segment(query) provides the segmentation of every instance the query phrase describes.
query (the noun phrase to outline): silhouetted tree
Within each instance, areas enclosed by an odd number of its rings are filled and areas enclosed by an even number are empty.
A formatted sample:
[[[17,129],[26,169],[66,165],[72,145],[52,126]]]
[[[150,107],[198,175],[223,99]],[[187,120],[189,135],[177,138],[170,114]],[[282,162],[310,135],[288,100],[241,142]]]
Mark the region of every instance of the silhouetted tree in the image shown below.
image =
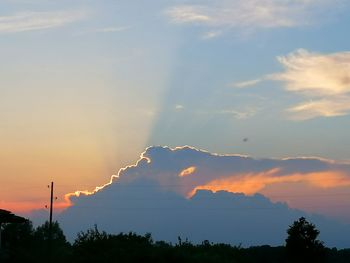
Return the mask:
[[[301,217],[291,225],[287,231],[288,235],[286,242],[286,247],[288,259],[291,262],[325,262],[326,251],[322,241],[318,240],[317,238],[320,232],[321,231],[317,230],[315,225],[309,222],[303,217]]]
[[[98,259],[101,262],[107,262],[108,256],[108,237],[107,233],[103,231],[99,231],[95,224],[94,228],[89,229],[85,232],[82,231],[78,233],[77,237],[74,242],[73,246],[74,250],[74,262],[97,262]]]
[[[61,229],[59,224],[57,221],[52,223],[52,228],[50,234],[50,225],[48,221],[47,221],[42,225],[37,227],[35,231],[34,235],[37,240],[45,241],[45,242],[49,240],[51,234],[52,241],[57,245],[61,245],[66,244],[67,241],[62,229]]]
[[[41,259],[46,258],[50,256],[52,262],[64,262],[65,259],[69,257],[70,251],[70,245],[67,241],[62,229],[57,221],[52,223],[51,233],[50,230],[50,225],[47,220],[43,225],[37,227],[33,234],[34,242],[36,249],[39,249],[39,251],[36,251],[38,255],[36,256]]]
[[[22,223],[10,223],[3,226],[2,237],[2,241],[3,251],[2,255],[4,258],[0,261],[5,261],[5,258],[11,262],[29,262],[32,254],[33,234],[33,227],[31,221],[26,221]]]

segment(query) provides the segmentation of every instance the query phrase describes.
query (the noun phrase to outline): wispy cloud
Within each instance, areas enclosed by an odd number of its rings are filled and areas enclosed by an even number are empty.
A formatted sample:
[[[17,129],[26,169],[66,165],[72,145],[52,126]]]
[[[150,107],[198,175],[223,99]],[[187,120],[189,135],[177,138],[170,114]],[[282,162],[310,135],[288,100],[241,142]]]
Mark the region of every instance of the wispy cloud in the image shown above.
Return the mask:
[[[63,26],[77,21],[82,19],[86,17],[87,13],[83,11],[58,11],[53,12],[22,12],[7,16],[0,16],[0,33],[12,33],[29,31],[49,29]]]
[[[169,8],[166,13],[174,23],[185,24],[192,24],[218,28],[245,29],[271,28],[288,27],[292,27],[310,24],[314,22],[315,17],[321,12],[327,12],[332,8],[337,8],[342,1],[338,0],[334,1],[328,0],[233,0],[229,1],[225,0],[219,0],[217,1],[205,1],[205,4],[199,5],[180,5]]]
[[[220,30],[216,30],[214,31],[210,31],[205,33],[202,37],[202,39],[210,39],[215,38],[223,34],[224,33]]]
[[[108,27],[97,29],[96,28],[95,32],[103,33],[107,33],[120,32],[128,30],[130,28],[127,26],[121,26],[119,27]]]
[[[278,61],[281,63],[285,70],[284,72],[271,75],[270,79],[282,81],[286,83],[286,89],[290,91],[302,93],[308,96],[327,96],[342,95],[350,92],[350,52],[342,52],[330,54],[324,54],[312,52],[302,49],[300,49],[288,55],[278,57]]]
[[[180,104],[176,104],[175,106],[175,110],[178,111],[184,110],[185,108],[185,106]]]
[[[238,82],[230,84],[231,87],[238,88],[245,88],[249,87],[254,86],[263,81],[263,78],[258,78],[260,79],[256,79],[240,82]]]
[[[306,120],[322,116],[323,117],[334,117],[348,115],[350,112],[350,99],[349,95],[344,97],[340,97],[329,99],[324,99],[313,101],[302,103],[292,107],[287,110],[292,114],[291,118],[295,120]]]
[[[207,12],[206,7],[202,6],[201,6],[182,5],[184,6],[179,6],[173,7],[166,12],[172,19],[174,22],[181,23],[211,23],[212,19],[213,18],[209,15],[211,14],[206,14]]]
[[[273,80],[282,81],[285,85],[286,90],[292,92],[299,94],[309,99],[309,100],[292,107],[287,111],[293,113],[292,118],[304,120],[321,116],[326,117],[330,117],[346,115],[350,113],[350,52],[341,52],[330,54],[323,54],[311,52],[301,49],[286,56],[277,57],[284,68],[284,72],[270,75],[269,78]]]
[[[293,120],[305,120],[320,117],[333,117],[346,115],[350,113],[350,52],[341,52],[326,54],[312,52],[302,49],[300,49],[285,56],[279,56],[277,59],[285,71],[267,75],[260,78],[231,84],[232,87],[243,88],[253,86],[263,81],[269,80],[283,82],[285,90],[299,95],[307,100],[291,107],[286,110],[290,113]]]
[[[244,120],[252,117],[254,117],[258,110],[259,109],[250,107],[251,108],[242,109],[238,110],[232,109],[219,111],[218,113],[221,114],[231,115],[236,119],[240,120]]]

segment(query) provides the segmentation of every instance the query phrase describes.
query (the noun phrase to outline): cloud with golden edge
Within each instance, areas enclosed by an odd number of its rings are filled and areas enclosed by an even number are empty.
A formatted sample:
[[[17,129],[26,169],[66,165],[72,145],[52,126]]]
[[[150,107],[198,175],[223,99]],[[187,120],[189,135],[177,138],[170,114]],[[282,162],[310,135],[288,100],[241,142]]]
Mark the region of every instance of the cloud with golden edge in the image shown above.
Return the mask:
[[[304,157],[277,159],[257,159],[247,156],[235,154],[221,154],[213,153],[188,146],[174,148],[158,146],[153,146],[147,148],[136,163],[119,170],[118,174],[112,177],[108,183],[92,190],[78,191],[66,195],[66,205],[63,212],[72,210],[78,213],[85,207],[116,207],[126,208],[124,202],[130,202],[138,207],[140,200],[148,199],[152,200],[164,200],[160,203],[168,208],[167,199],[161,199],[166,196],[180,200],[196,201],[204,192],[199,190],[208,190],[214,192],[226,191],[228,195],[232,193],[242,193],[253,197],[257,194],[262,194],[272,198],[274,202],[286,202],[296,208],[311,212],[318,212],[332,217],[349,218],[348,213],[342,214],[328,208],[330,206],[341,206],[345,208],[349,207],[350,203],[344,196],[350,194],[350,164],[314,157]],[[320,203],[318,196],[333,196],[327,200],[327,204]],[[293,197],[302,195],[308,196],[307,203]],[[285,197],[283,193],[289,194]],[[163,197],[155,197],[159,195]]]
[[[135,164],[124,167],[119,170],[117,175],[112,175],[109,182],[101,186],[99,186],[95,187],[95,189],[91,191],[87,190],[80,190],[70,193],[65,194],[64,199],[67,205],[66,206],[68,207],[72,205],[73,205],[72,200],[72,198],[76,197],[80,197],[81,195],[86,196],[88,196],[93,195],[107,187],[115,182],[120,176],[122,172],[126,171],[131,168],[136,167],[138,166],[140,162],[144,161],[147,163],[151,163],[151,159],[145,156],[145,152],[146,154],[148,147],[140,156],[140,158]]]
[[[175,148],[155,146],[145,149],[137,163],[120,170],[117,177],[104,186],[97,188],[93,191],[78,191],[69,196],[72,200],[71,205],[60,214],[60,220],[69,233],[75,233],[96,223],[114,232],[124,232],[132,229],[142,233],[151,229],[158,237],[163,233],[166,225],[175,226],[166,228],[173,232],[167,232],[166,236],[176,236],[194,228],[197,232],[191,232],[192,237],[198,234],[195,240],[202,240],[209,237],[207,232],[203,233],[203,229],[213,230],[213,236],[234,236],[238,229],[245,229],[238,238],[240,243],[247,232],[255,234],[250,239],[255,241],[259,236],[265,238],[272,221],[281,228],[280,233],[285,233],[285,226],[295,218],[305,215],[303,211],[291,209],[286,203],[274,203],[280,201],[289,202],[290,197],[277,197],[273,202],[267,198],[274,190],[291,195],[297,202],[294,208],[312,212],[319,212],[323,215],[347,220],[349,213],[334,212],[331,207],[340,207],[347,211],[350,203],[346,195],[350,194],[350,164],[337,162],[318,158],[257,159],[247,156],[224,154],[215,154],[188,146]],[[324,224],[324,229],[330,229],[335,223]],[[258,231],[248,231],[257,226]],[[297,195],[305,197],[295,199]],[[333,240],[339,240],[338,234]],[[338,229],[345,229],[342,224]],[[327,231],[332,234],[337,230]],[[266,233],[259,232],[262,228]],[[319,195],[325,196],[322,200]],[[236,239],[229,242],[238,242]],[[314,218],[322,218],[318,215]],[[257,221],[257,217],[263,219]],[[279,235],[278,244],[281,240]],[[260,194],[265,193],[267,197]]]
[[[215,154],[188,146],[172,148],[156,146],[158,147],[148,147],[141,155],[139,160],[134,164],[126,167],[119,170],[118,174],[111,177],[110,181],[105,185],[97,187],[91,191],[77,191],[72,193],[66,194],[65,199],[69,205],[72,205],[72,198],[75,197],[93,195],[114,183],[131,184],[136,178],[143,178],[155,180],[165,190],[177,192],[179,194],[189,197],[193,196],[197,190],[210,190],[215,192],[221,190],[244,193],[248,195],[260,192],[264,188],[269,185],[280,183],[305,183],[321,189],[350,186],[350,180],[347,168],[342,167],[343,164],[339,164],[333,161],[319,158],[290,158],[278,160],[271,159],[261,160],[254,159],[250,157],[241,155]],[[193,164],[187,166],[182,163],[177,162],[175,156],[171,157],[174,163],[169,163],[168,158],[173,155],[181,156],[182,151],[195,159],[188,157],[181,162]],[[271,168],[266,170],[254,171],[257,164],[261,162],[267,163],[272,162]],[[220,167],[220,159],[227,161],[229,157],[233,159],[230,162],[223,165],[221,172],[217,171],[211,171],[212,167]],[[302,163],[310,165],[314,162],[312,170],[305,169],[305,171],[299,170]],[[200,161],[199,155],[206,159],[210,157],[217,161],[210,163]],[[245,171],[236,171],[241,164],[245,167]],[[164,167],[162,158],[166,159],[169,166]],[[325,168],[320,169],[314,166],[315,162]],[[294,163],[292,167],[286,168],[288,163]],[[238,164],[231,167],[231,162]],[[186,167],[179,171],[178,167]],[[190,176],[194,174],[197,176]]]
[[[82,190],[76,191],[72,193],[65,194],[64,199],[67,203],[67,206],[72,205],[71,197],[79,197],[82,195],[89,196],[87,195],[92,195],[98,192],[108,186],[112,184],[115,178],[119,178],[118,177],[117,175],[113,175],[110,180],[111,181],[107,183],[102,186],[99,186],[95,187],[95,189],[91,191],[87,190]]]

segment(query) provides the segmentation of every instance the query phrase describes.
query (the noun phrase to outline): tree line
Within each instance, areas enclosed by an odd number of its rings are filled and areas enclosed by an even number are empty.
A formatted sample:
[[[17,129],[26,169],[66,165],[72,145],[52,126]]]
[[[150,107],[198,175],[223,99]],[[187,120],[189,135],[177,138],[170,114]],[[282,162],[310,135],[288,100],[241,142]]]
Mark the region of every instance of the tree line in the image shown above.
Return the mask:
[[[224,263],[229,262],[233,263],[257,262],[261,263],[294,262],[319,262],[346,263],[350,262],[350,249],[339,250],[335,248],[330,249],[324,246],[323,242],[318,239],[319,232],[314,224],[302,217],[296,221],[288,228],[285,245],[277,247],[266,246],[257,246],[246,248],[225,244],[214,244],[207,240],[199,244],[193,244],[188,239],[183,240],[179,237],[178,242],[174,244],[163,241],[153,241],[151,234],[139,235],[133,232],[116,234],[110,234],[99,230],[96,225],[90,229],[79,233],[73,243],[68,242],[58,222],[53,223],[51,230],[48,221],[35,229],[30,221],[19,224],[4,224],[2,234],[2,247],[0,251],[0,263],[15,262],[38,262],[68,262],[87,263],[100,262],[104,263],[115,262],[161,262],[176,263],[183,262],[208,263],[217,262]]]

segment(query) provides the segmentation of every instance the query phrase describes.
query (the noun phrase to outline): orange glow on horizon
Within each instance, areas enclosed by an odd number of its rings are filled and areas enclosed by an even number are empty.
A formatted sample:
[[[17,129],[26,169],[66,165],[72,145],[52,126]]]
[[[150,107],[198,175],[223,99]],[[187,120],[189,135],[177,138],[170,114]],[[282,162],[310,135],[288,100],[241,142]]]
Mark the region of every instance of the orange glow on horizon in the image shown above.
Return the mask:
[[[27,214],[32,212],[36,210],[42,210],[49,209],[42,205],[42,203],[34,202],[1,202],[1,209],[8,210],[15,213],[23,214]],[[55,202],[54,205],[54,212],[58,212],[58,213],[70,206],[67,202]]]

